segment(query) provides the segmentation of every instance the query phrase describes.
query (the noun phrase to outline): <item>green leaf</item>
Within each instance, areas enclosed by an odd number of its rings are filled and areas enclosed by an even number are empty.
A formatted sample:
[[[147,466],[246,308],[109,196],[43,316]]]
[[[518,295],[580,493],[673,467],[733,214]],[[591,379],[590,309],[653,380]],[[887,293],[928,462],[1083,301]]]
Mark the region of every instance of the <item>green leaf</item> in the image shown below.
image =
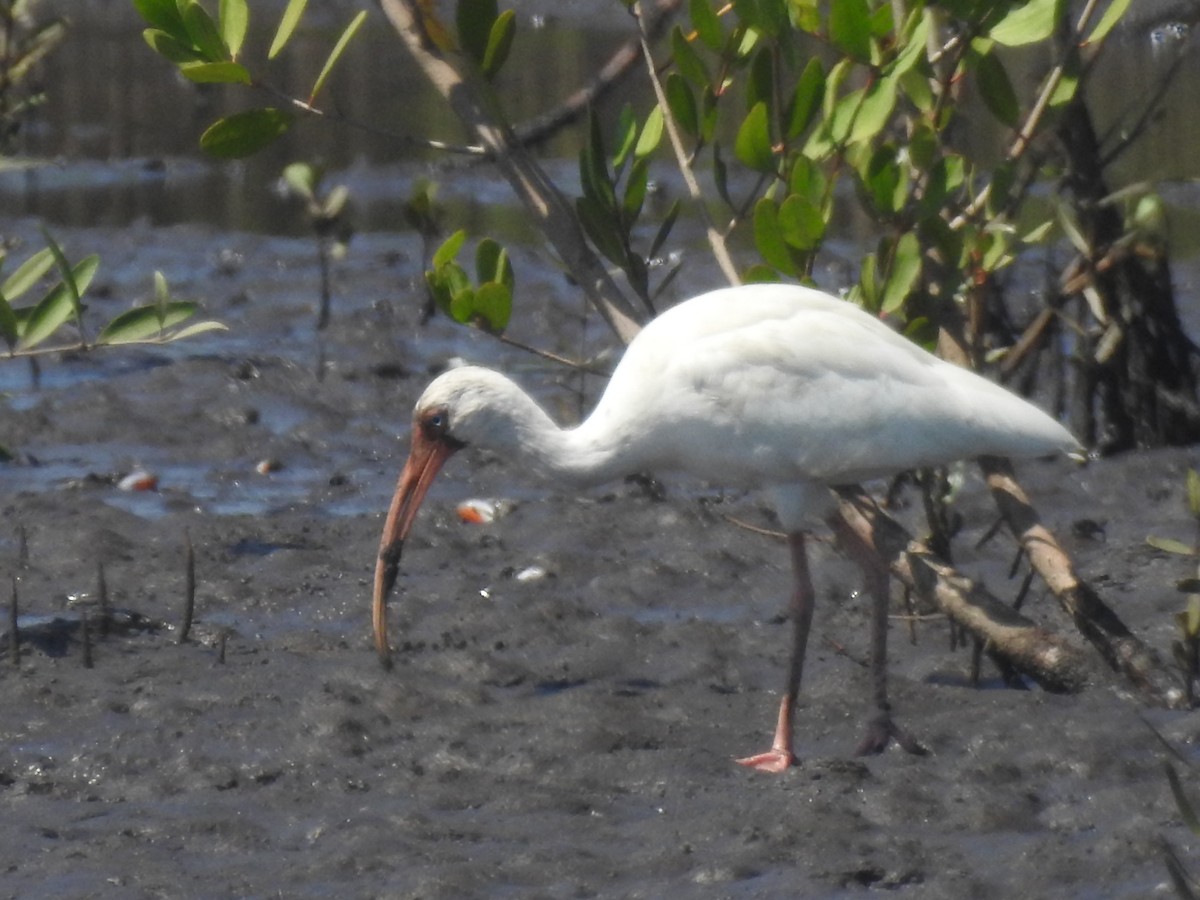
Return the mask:
[[[725,37],[719,18],[711,5],[711,0],[690,0],[689,7],[690,16],[692,25],[700,39],[710,50],[720,51],[724,45]]]
[[[1018,99],[1005,69],[995,52],[984,52],[975,57],[975,71],[979,86],[979,93],[990,112],[1001,122],[1010,127],[1015,127],[1018,121],[1020,112]]]
[[[471,319],[482,319],[484,329],[492,333],[502,333],[511,319],[512,306],[512,296],[511,289],[502,283],[489,282],[480,285],[475,294]]]
[[[1103,40],[1120,20],[1131,5],[1132,0],[1113,0],[1093,31],[1086,39],[1085,44],[1093,44]]]
[[[482,64],[486,53],[490,34],[498,16],[498,5],[496,0],[458,0],[456,7],[456,24],[460,46],[466,54],[478,64]]]
[[[796,275],[795,263],[785,241],[779,221],[778,209],[770,198],[763,197],[755,204],[753,216],[753,226],[755,245],[764,261],[776,269],[790,275]]]
[[[149,28],[143,31],[143,37],[150,48],[171,62],[177,64],[195,63],[203,61],[202,55],[190,46],[190,40],[180,41],[163,30]]]
[[[268,59],[273,59],[287,44],[304,13],[308,0],[289,0],[279,24],[268,53]]]
[[[99,265],[99,257],[93,254],[85,258],[72,268],[61,248],[44,226],[41,230],[44,239],[54,258],[61,280],[60,287],[65,289],[72,306],[77,325],[82,335],[83,330],[82,319],[82,296],[86,291]]]
[[[251,84],[252,80],[249,71],[239,63],[229,61],[221,62],[186,62],[180,65],[180,73],[194,83],[231,83]]]
[[[249,156],[273,142],[287,131],[293,120],[290,114],[276,108],[262,108],[244,111],[217,121],[204,132],[200,139],[200,146],[207,152],[219,158],[234,159]]]
[[[760,101],[754,105],[739,128],[735,141],[734,150],[736,156],[743,164],[757,171],[770,172],[774,169],[775,159],[770,138],[767,105]]]
[[[197,308],[195,303],[177,301],[166,305],[166,309],[161,309],[157,304],[138,307],[119,314],[104,327],[96,340],[97,344],[112,345],[145,341],[152,338],[161,338],[165,329],[194,315]]]
[[[247,0],[220,0],[219,9],[219,22],[221,36],[231,55],[235,60],[240,53],[248,27],[248,11]]]
[[[889,144],[883,144],[871,155],[865,168],[860,174],[875,209],[884,216],[892,216],[902,208],[906,199],[908,187],[907,168],[901,165],[896,148]]]
[[[465,230],[460,229],[448,237],[435,252],[432,258],[432,265],[435,270],[440,269],[454,260],[457,256],[467,237]]]
[[[799,250],[806,251],[816,248],[823,238],[826,224],[820,210],[804,196],[793,194],[785,199],[778,210],[778,222],[784,240],[791,246]]]
[[[808,128],[818,108],[824,92],[825,78],[820,60],[814,56],[809,61],[797,82],[787,116],[786,134],[789,139],[795,139]]]
[[[747,109],[751,108],[760,101],[766,104],[769,118],[773,117],[778,87],[776,77],[775,54],[771,46],[763,46],[754,54],[748,72],[742,77],[745,84],[745,103]]]
[[[229,51],[213,19],[197,0],[181,0],[180,10],[188,34],[194,46],[198,49],[205,60],[209,62],[227,61],[230,57]]]
[[[506,250],[497,242],[490,238],[483,238],[477,246],[475,258],[477,279],[481,283],[494,282],[512,287],[513,279],[512,269]]]
[[[170,301],[170,294],[168,285],[165,277],[161,271],[156,270],[153,275],[155,302],[160,312],[160,319],[165,319],[165,312],[166,306]]]
[[[1052,108],[1056,108],[1070,101],[1078,90],[1080,79],[1077,57],[1070,57],[1059,81],[1048,101],[1048,105]]]
[[[348,45],[365,21],[367,14],[364,10],[359,12],[343,31],[326,61],[312,88],[308,102],[311,106]]]
[[[23,294],[44,277],[54,265],[55,259],[52,251],[47,247],[34,254],[24,261],[0,286],[0,294],[12,301]]]
[[[649,162],[645,157],[637,161],[631,169],[625,189],[622,205],[622,212],[627,229],[631,228],[641,212],[648,187]]]
[[[0,334],[11,352],[14,347],[19,336],[20,329],[17,319],[11,306],[7,299],[0,292]]]
[[[778,271],[771,267],[761,263],[757,263],[752,265],[742,273],[742,282],[746,284],[759,283],[779,283],[782,279]]]
[[[1181,541],[1149,535],[1146,539],[1146,544],[1156,549],[1169,553],[1186,556],[1193,556],[1195,552],[1195,548]]]
[[[871,52],[870,35],[870,11],[867,0],[836,0],[830,4],[829,21],[829,35],[834,45],[850,56],[860,61],[870,61]]]
[[[729,194],[727,166],[721,154],[719,141],[712,144],[713,168],[713,178],[718,194],[729,208],[736,208]]]
[[[181,43],[189,43],[190,39],[176,0],[133,0],[133,5],[146,23],[152,27],[166,34]]]
[[[1187,475],[1187,485],[1188,507],[1193,517],[1200,519],[1200,473],[1193,469],[1189,469]]]
[[[989,32],[989,36],[998,43],[1010,47],[1021,46],[1042,41],[1051,36],[1061,15],[1063,0],[1030,0],[1015,7]]]
[[[588,120],[588,140],[581,150],[579,159],[581,184],[585,196],[606,210],[616,211],[616,200],[612,177],[609,172],[606,161],[603,139],[598,120],[593,111],[589,111]]]
[[[881,308],[884,313],[894,313],[899,310],[919,280],[922,267],[922,258],[920,245],[916,233],[910,231],[902,235],[897,242],[893,253],[890,271],[881,298]]]
[[[296,162],[286,166],[281,174],[285,183],[295,194],[304,199],[311,200],[315,198],[318,175],[316,169],[311,164],[304,162]]]
[[[660,107],[656,106],[650,110],[634,150],[635,159],[640,159],[649,156],[660,144],[664,129],[664,116],[663,111]]]
[[[868,312],[877,312],[879,308],[879,291],[877,258],[875,253],[867,253],[864,258],[860,268],[859,286],[861,294],[861,304]]]
[[[228,326],[216,321],[201,321],[168,333],[164,337],[164,342],[172,342],[192,337],[204,333],[215,331],[226,331]]]
[[[594,198],[587,196],[576,199],[576,210],[585,231],[596,247],[605,257],[618,266],[624,266],[626,259],[624,239],[611,209],[602,207]]]
[[[699,122],[696,103],[690,85],[679,73],[673,72],[668,75],[664,88],[668,105],[674,120],[678,127],[689,136],[697,136],[699,132]]]
[[[627,103],[621,107],[615,133],[615,150],[612,162],[613,170],[620,170],[634,148],[637,136],[637,120],[630,105]]]
[[[702,88],[710,83],[710,76],[704,63],[679,26],[675,26],[671,32],[672,56],[679,73],[697,86]]]
[[[681,202],[677,198],[670,207],[666,216],[660,225],[651,244],[647,254],[648,259],[653,259],[657,257],[661,248],[667,239],[677,219],[681,209]]]
[[[502,67],[509,55],[515,37],[516,25],[516,12],[510,8],[499,15],[490,30],[488,40],[481,67],[484,75],[489,78],[494,77]]]
[[[848,143],[854,143],[871,140],[881,133],[886,126],[895,107],[898,78],[884,77],[878,80],[866,90],[853,121],[853,127],[847,139]]]
[[[71,319],[75,306],[71,291],[65,283],[60,282],[32,310],[21,331],[21,339],[17,346],[19,350],[29,349],[41,343]]]
[[[896,76],[902,76],[912,70],[917,63],[926,58],[930,25],[932,17],[925,14],[923,10],[918,9],[913,12],[910,21],[916,20],[912,30],[902,37],[902,43],[900,51],[894,59],[887,70],[888,74]]]
[[[815,165],[805,156],[798,154],[795,159],[788,181],[789,193],[796,194],[808,200],[811,205],[818,208],[822,207],[826,200],[826,191],[827,181],[820,168]]]

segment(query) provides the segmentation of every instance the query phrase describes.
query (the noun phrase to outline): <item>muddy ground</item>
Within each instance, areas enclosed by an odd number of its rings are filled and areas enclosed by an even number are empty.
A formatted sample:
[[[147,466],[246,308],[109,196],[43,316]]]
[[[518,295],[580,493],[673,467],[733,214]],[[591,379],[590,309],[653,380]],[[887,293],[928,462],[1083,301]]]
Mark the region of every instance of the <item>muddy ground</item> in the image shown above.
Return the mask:
[[[1194,763],[1200,726],[1194,714],[1147,709],[1097,664],[1094,684],[1077,696],[1005,688],[986,664],[981,688],[968,685],[969,651],[952,650],[944,621],[893,624],[893,690],[899,718],[933,753],[854,759],[867,704],[865,613],[853,571],[822,544],[816,548],[820,603],[800,718],[802,765],[778,778],[744,770],[730,759],[767,746],[786,660],[786,552],[781,544],[727,523],[724,512],[769,525],[757,499],[668,478],[665,500],[633,482],[578,496],[524,483],[501,460],[470,452],[453,461],[429,501],[406,556],[392,625],[398,666],[384,673],[370,648],[369,587],[382,517],[406,449],[408,409],[431,372],[455,355],[508,367],[566,419],[574,413],[572,390],[556,369],[439,321],[420,326],[415,241],[365,234],[339,269],[333,323],[324,337],[325,376],[315,377],[313,246],[305,241],[139,227],[60,233],[75,256],[100,247],[105,261],[91,312],[104,319],[149,291],[149,271],[163,267],[180,295],[197,297],[232,330],[179,346],[44,360],[39,391],[24,364],[4,364],[0,441],[15,457],[0,468],[0,592],[15,578],[28,637],[17,662],[0,650],[0,895],[11,897],[546,897],[859,897],[878,890],[912,898],[1140,898],[1171,895],[1161,841],[1200,873],[1200,843],[1185,830],[1164,776],[1165,741]],[[1135,453],[1077,468],[1064,461],[1023,465],[1023,482],[1100,593],[1148,643],[1169,649],[1188,563],[1146,546],[1147,534],[1192,540],[1183,492],[1191,451]],[[1009,597],[1010,540],[971,549],[994,515],[975,472],[965,467],[959,564]],[[515,327],[520,338],[577,350],[579,304],[570,287],[547,274]],[[75,622],[95,603],[101,562],[112,603],[158,625],[93,636],[89,669]],[[512,512],[485,526],[459,523],[453,505],[470,496],[511,499]],[[192,639],[180,645],[186,534],[195,547],[198,596]],[[112,482],[137,467],[159,475],[157,493],[125,494]],[[1040,587],[1026,608],[1058,631],[1073,630]],[[0,231],[36,247],[35,222],[18,219]],[[283,466],[271,475],[254,471],[267,458]],[[1200,781],[1178,762],[1199,797]]]

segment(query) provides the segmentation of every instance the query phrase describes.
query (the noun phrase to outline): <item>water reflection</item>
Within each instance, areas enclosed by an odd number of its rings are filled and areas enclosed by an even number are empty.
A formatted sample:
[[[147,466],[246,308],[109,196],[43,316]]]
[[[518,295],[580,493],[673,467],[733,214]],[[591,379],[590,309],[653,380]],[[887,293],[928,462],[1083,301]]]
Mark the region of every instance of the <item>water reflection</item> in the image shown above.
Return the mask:
[[[145,46],[132,15],[77,22],[61,48],[48,58],[45,78],[47,101],[25,133],[22,151],[29,156],[52,160],[51,164],[0,170],[0,200],[7,215],[34,215],[56,224],[121,226],[142,217],[155,226],[197,221],[237,230],[300,234],[307,226],[283,200],[269,189],[286,163],[299,159],[322,162],[332,171],[349,169],[363,181],[378,167],[387,167],[357,199],[368,207],[360,228],[400,229],[400,207],[412,183],[437,156],[401,136],[463,143],[463,129],[411,62],[392,32],[376,17],[355,42],[323,95],[330,113],[368,128],[303,119],[277,144],[243,163],[217,163],[198,154],[197,137],[216,119],[252,105],[279,105],[279,99],[262,93],[188,84]],[[526,20],[499,86],[517,122],[552,109],[592,74],[623,39],[619,33],[552,22],[532,30]],[[338,34],[333,27],[299,32],[289,49],[265,69],[270,83],[303,97]],[[552,157],[574,153],[574,136],[565,132],[552,138],[541,151]],[[250,36],[245,58],[262,59],[270,30]],[[272,25],[271,16],[262,16],[259,25]]]
[[[377,15],[360,36],[326,91],[330,111],[375,130],[305,119],[268,151],[240,163],[219,163],[199,156],[197,137],[215,119],[252,104],[277,101],[240,90],[189,85],[143,45],[139,23],[123,4],[124,13],[85,8],[62,48],[47,60],[48,101],[25,135],[24,152],[52,163],[0,170],[0,204],[7,215],[32,215],[54,224],[120,227],[139,220],[154,226],[201,222],[229,230],[295,235],[308,233],[300,211],[271,188],[285,163],[298,159],[324,162],[356,199],[355,226],[364,231],[403,231],[403,205],[416,179],[432,174],[441,184],[440,198],[455,223],[509,240],[537,242],[506,186],[490,170],[471,168],[431,171],[432,162],[446,159],[405,140],[386,137],[381,131],[461,142],[463,131],[406,56],[396,38]],[[1111,171],[1114,186],[1149,177],[1170,180],[1194,179],[1200,169],[1193,147],[1200,143],[1200,116],[1190,99],[1200,88],[1200,59],[1187,6],[1147,0],[1115,34],[1087,90],[1099,129],[1114,141],[1134,126],[1145,106],[1144,91],[1178,67],[1160,112],[1144,135],[1114,162]],[[500,86],[515,121],[525,121],[555,106],[587,79],[628,33],[553,19],[536,28],[526,17]],[[270,82],[303,95],[336,37],[337,22],[299,33],[291,49],[265,69]],[[1004,146],[1006,136],[986,113],[971,117],[959,137],[973,153]],[[568,185],[574,181],[575,129],[567,129],[539,150]],[[1008,64],[1019,92],[1032,93],[1046,65],[1036,54],[1015,54]],[[267,28],[250,36],[246,58],[261,59],[271,31]],[[1191,219],[1177,211],[1173,223],[1187,230]],[[1177,210],[1191,205],[1183,194],[1174,197]],[[263,15],[256,24],[270,27],[273,15]]]

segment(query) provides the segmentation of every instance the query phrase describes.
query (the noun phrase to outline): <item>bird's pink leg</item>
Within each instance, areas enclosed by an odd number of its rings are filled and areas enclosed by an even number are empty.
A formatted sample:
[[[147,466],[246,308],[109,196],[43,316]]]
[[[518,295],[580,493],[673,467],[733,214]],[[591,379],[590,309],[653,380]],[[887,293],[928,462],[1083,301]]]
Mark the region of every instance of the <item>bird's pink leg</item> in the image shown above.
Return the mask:
[[[789,611],[793,627],[793,640],[786,687],[780,704],[774,738],[770,751],[736,760],[739,764],[762,771],[778,773],[797,763],[793,750],[793,730],[794,710],[803,670],[807,642],[813,615],[814,597],[803,532],[794,532],[788,538],[793,566],[794,582]]]
[[[907,752],[922,755],[928,751],[892,720],[887,687],[887,644],[889,605],[888,584],[889,574],[886,563],[876,550],[839,516],[835,515],[829,519],[845,551],[861,566],[865,577],[865,587],[871,601],[870,666],[872,682],[873,713],[868,722],[866,733],[856,750],[856,755],[880,754],[893,739]]]

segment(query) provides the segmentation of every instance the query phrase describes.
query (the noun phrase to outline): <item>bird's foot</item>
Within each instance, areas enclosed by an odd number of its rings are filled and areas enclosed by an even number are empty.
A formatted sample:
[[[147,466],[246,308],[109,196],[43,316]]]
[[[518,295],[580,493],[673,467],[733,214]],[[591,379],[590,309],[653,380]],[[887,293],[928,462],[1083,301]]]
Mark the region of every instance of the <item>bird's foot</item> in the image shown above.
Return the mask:
[[[883,752],[893,740],[906,752],[916,755],[925,755],[930,751],[893,722],[889,713],[884,712],[879,714],[868,723],[866,734],[856,749],[856,755],[875,755]]]
[[[779,748],[773,748],[767,752],[734,760],[737,764],[765,772],[774,773],[781,773],[791,766],[798,765],[798,760],[790,750]]]

